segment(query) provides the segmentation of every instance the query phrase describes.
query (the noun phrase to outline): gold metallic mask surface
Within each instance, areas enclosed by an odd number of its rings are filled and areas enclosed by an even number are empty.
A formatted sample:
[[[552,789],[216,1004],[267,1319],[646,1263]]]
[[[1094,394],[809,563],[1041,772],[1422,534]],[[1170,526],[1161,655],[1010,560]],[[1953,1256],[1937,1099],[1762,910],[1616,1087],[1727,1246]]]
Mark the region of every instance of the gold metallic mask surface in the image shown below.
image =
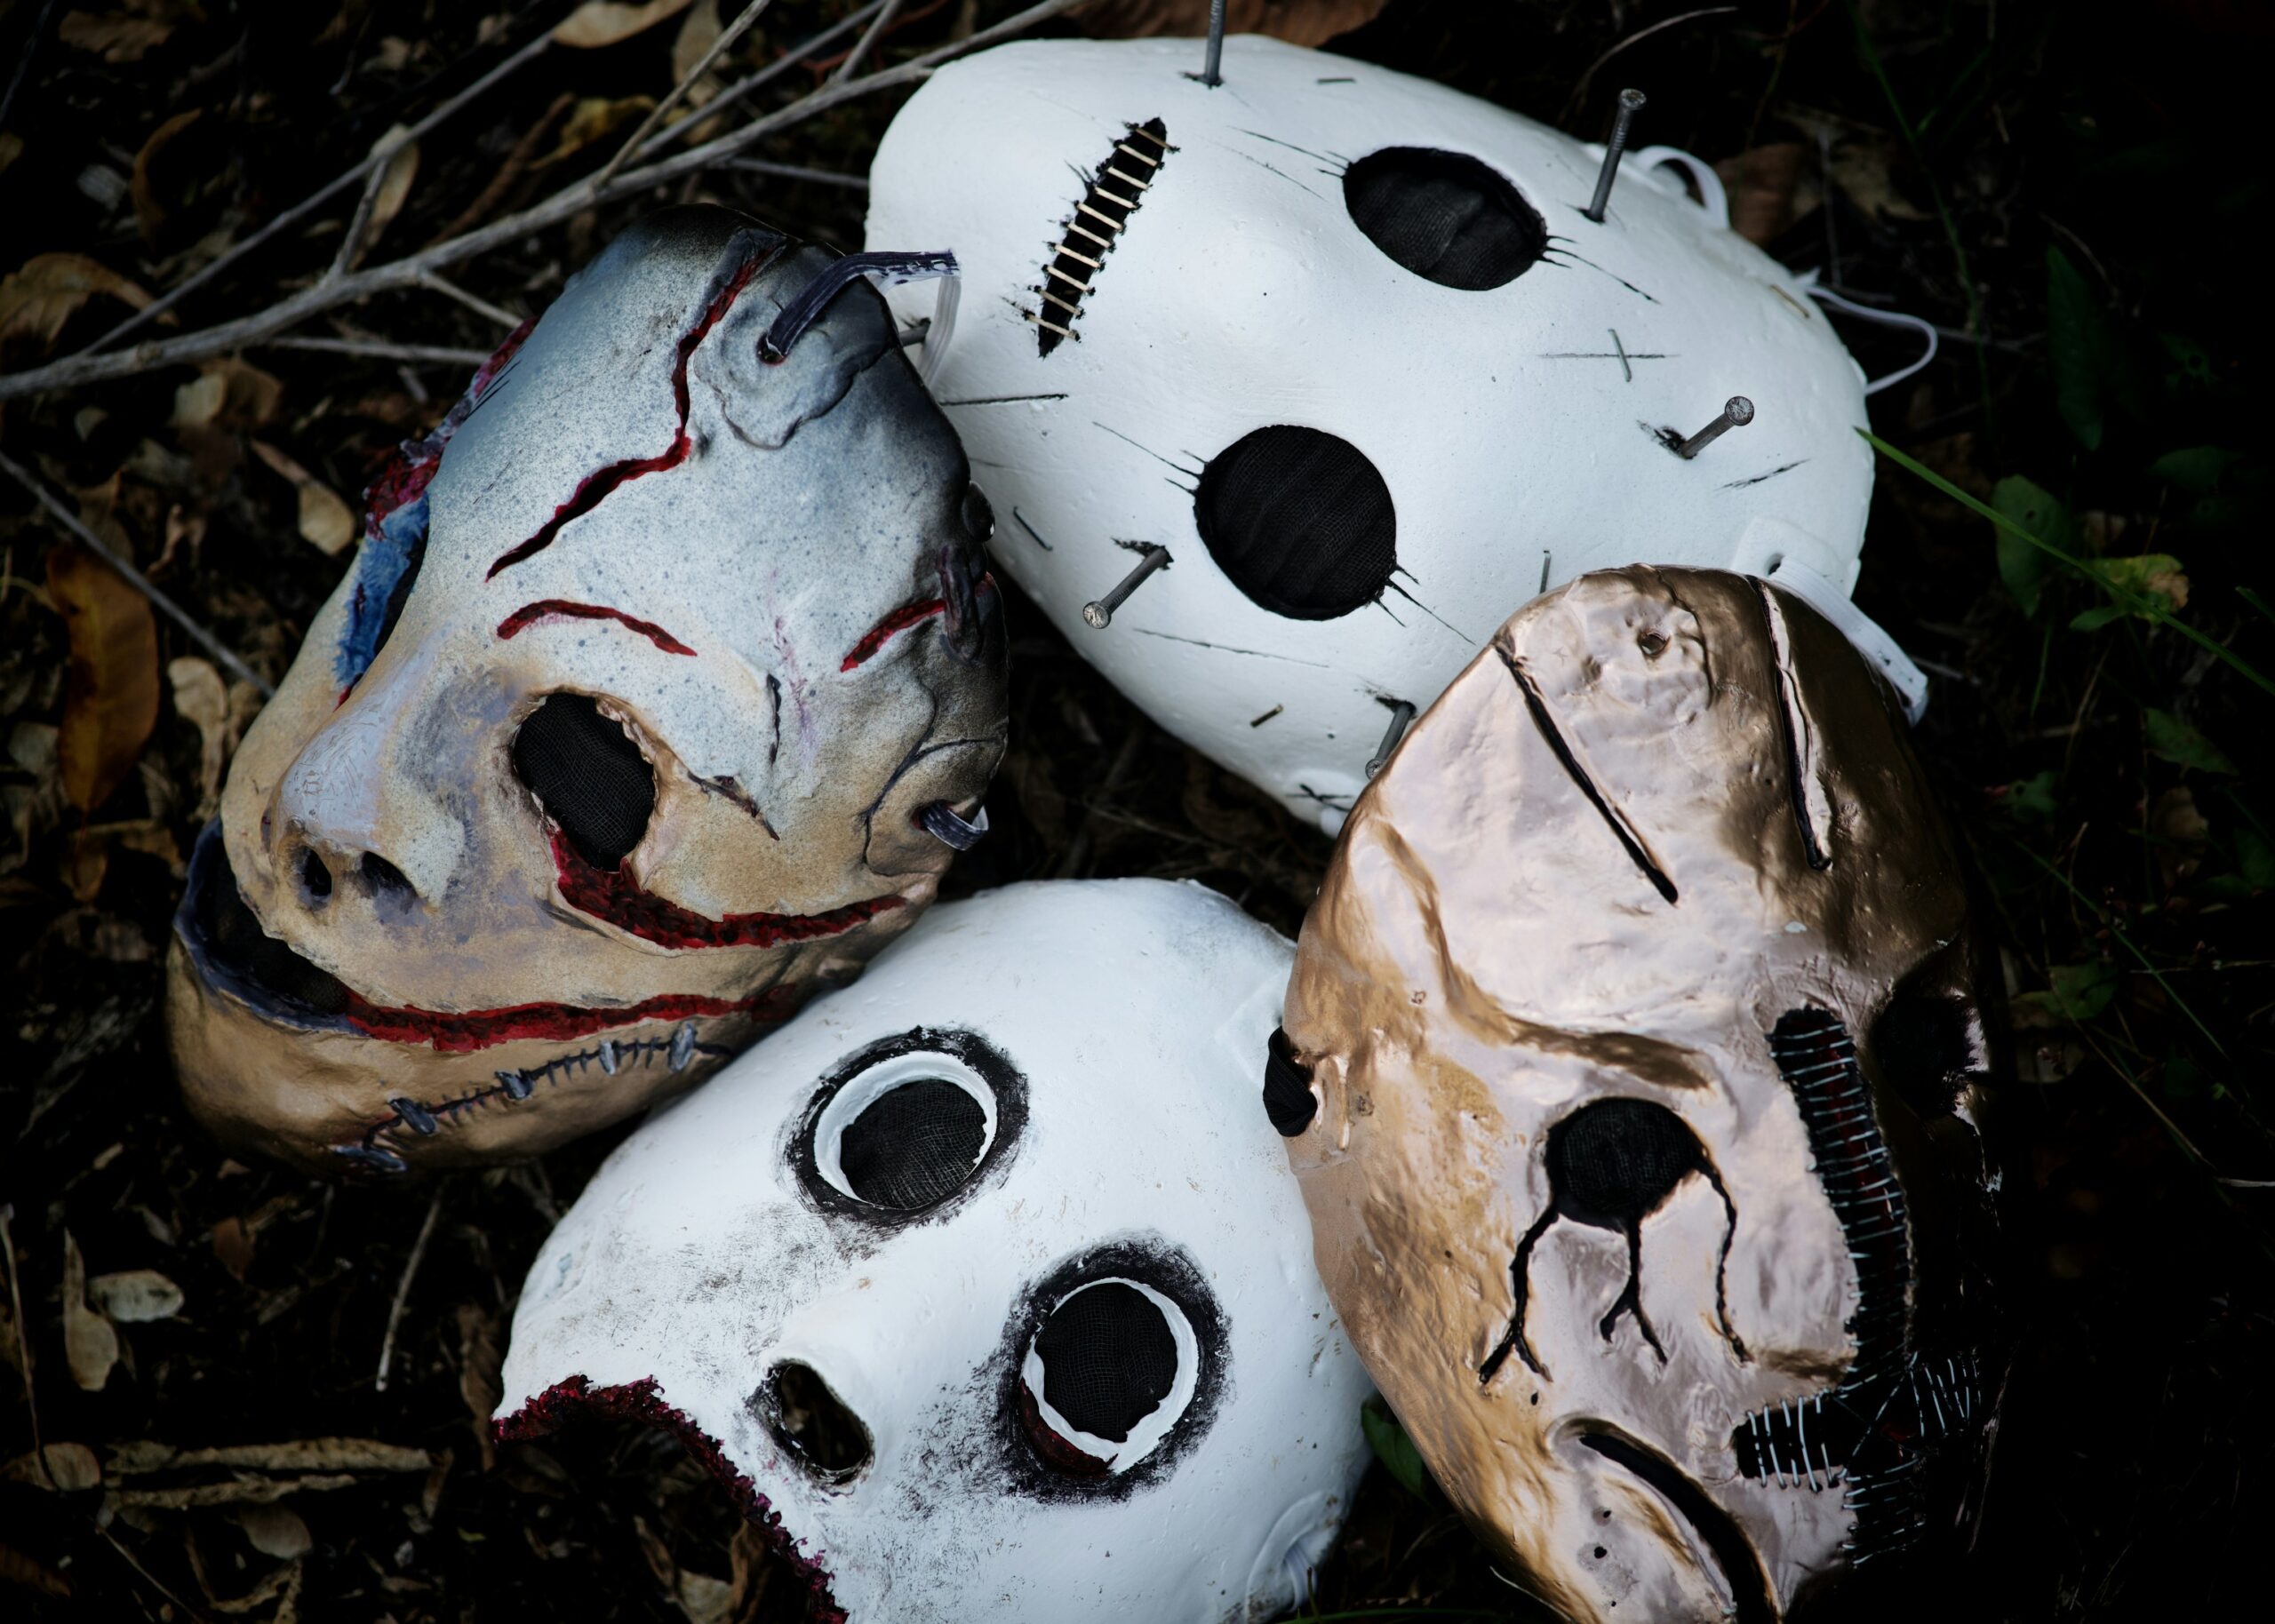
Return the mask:
[[[1525,1587],[1571,1618],[1605,1623],[1778,1617],[1846,1563],[1854,1516],[1835,1477],[1784,1483],[1740,1474],[1732,1434],[1750,1414],[1827,1391],[1856,1356],[1857,1272],[1767,1036],[1789,1010],[1827,1011],[1856,1039],[1881,1133],[1909,1197],[1914,1272],[1943,1298],[1982,1290],[1965,1265],[1987,1180],[1976,1132],[1984,1050],[1967,899],[1952,841],[1923,784],[1894,699],[1835,630],[1796,598],[1735,574],[1638,567],[1585,577],[1523,609],[1418,721],[1356,807],[1302,934],[1284,1023],[1320,1109],[1289,1149],[1312,1216],[1318,1264],[1355,1345],[1443,1487]],[[1548,1222],[1529,1256],[1526,1357],[1496,1357],[1515,1309],[1512,1260],[1554,1205],[1545,1153],[1551,1129],[1583,1105],[1613,1098],[1664,1106],[1697,1138],[1709,1174],[1684,1175],[1636,1227],[1634,1311],[1620,1308],[1631,1256],[1622,1235],[1582,1222]],[[1923,1112],[1895,1096],[1869,1038],[1900,983],[1953,1011],[1966,1051],[1944,1100]],[[1656,1456],[1712,1503],[1684,1505],[1615,1457]]]

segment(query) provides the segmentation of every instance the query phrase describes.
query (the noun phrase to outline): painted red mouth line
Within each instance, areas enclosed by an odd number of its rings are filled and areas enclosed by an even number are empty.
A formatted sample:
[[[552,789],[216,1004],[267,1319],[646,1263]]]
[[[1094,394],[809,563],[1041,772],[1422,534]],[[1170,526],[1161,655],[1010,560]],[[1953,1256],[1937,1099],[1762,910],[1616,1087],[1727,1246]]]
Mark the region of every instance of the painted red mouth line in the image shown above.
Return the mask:
[[[815,914],[797,915],[762,912],[733,914],[714,920],[641,889],[624,870],[602,871],[587,862],[556,828],[551,836],[561,893],[571,907],[643,939],[668,948],[769,947],[824,938],[845,932],[904,905],[905,899],[894,894]]]
[[[933,599],[907,604],[890,612],[859,639],[842,664],[841,672],[853,671],[872,657],[895,635],[946,610],[945,599]]]
[[[752,253],[713,299],[696,325],[682,337],[677,346],[672,380],[677,420],[671,446],[659,455],[612,463],[586,476],[571,495],[532,536],[499,556],[486,571],[486,580],[547,548],[568,523],[591,511],[620,486],[644,474],[667,470],[683,461],[693,445],[687,429],[690,409],[689,367],[694,351],[729,310],[745,287],[772,256],[771,250]]]
[[[847,1615],[831,1592],[829,1572],[802,1551],[765,1495],[728,1459],[720,1442],[662,1397],[658,1381],[651,1376],[628,1383],[595,1387],[581,1373],[553,1385],[510,1414],[492,1421],[492,1434],[499,1443],[524,1442],[555,1432],[571,1415],[585,1410],[633,1420],[671,1433],[702,1468],[726,1489],[740,1513],[758,1528],[772,1551],[811,1595],[807,1618],[813,1624],[846,1624]]]
[[[365,1035],[390,1042],[427,1044],[441,1053],[466,1053],[518,1039],[572,1040],[611,1029],[645,1022],[728,1015],[759,1011],[770,995],[733,999],[695,994],[666,994],[625,1007],[592,1007],[555,1003],[534,1003],[480,1011],[449,1013],[375,1006],[350,991],[343,1018]]]
[[[619,609],[560,600],[547,600],[531,603],[514,612],[499,624],[495,633],[500,641],[508,641],[531,625],[555,619],[611,620],[649,639],[659,649],[669,654],[694,657],[697,652],[653,623],[634,617]]]

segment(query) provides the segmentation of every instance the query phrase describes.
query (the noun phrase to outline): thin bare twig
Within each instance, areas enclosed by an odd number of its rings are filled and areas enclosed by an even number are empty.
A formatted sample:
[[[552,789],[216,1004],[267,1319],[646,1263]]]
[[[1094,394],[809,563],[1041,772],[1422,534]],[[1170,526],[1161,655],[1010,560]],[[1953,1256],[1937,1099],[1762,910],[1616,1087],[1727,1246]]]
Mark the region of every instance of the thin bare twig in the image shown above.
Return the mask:
[[[728,161],[723,166],[737,171],[831,185],[866,191],[869,188],[869,181],[864,177],[763,160],[738,158]]]
[[[524,318],[482,299],[436,274],[430,272],[419,277],[420,285],[453,300],[503,327],[509,332],[520,326]]]
[[[1661,20],[1624,38],[1597,58],[1577,80],[1565,107],[1564,116],[1568,121],[1584,104],[1588,89],[1596,73],[1615,57],[1649,36],[1691,20],[1734,12],[1740,9],[1736,5],[1722,5],[1695,10]]]
[[[682,100],[692,87],[722,55],[733,47],[765,12],[772,0],[753,0],[717,37],[622,145],[598,174],[594,185],[604,187],[668,113]]]
[[[867,29],[848,53],[844,60],[833,73],[828,82],[833,84],[845,82],[878,37],[892,23],[905,0],[888,0]]]
[[[384,139],[372,151],[366,183],[324,280],[332,280],[350,270],[361,252],[379,197],[383,190],[395,156],[409,144],[406,138],[390,141]]]
[[[78,353],[85,358],[105,350],[166,311],[255,248],[306,217],[348,187],[362,180],[385,159],[370,156],[240,242],[211,264],[167,291]],[[550,33],[542,34],[410,128],[404,139],[417,139],[546,51],[550,45]]]
[[[47,1466],[33,1382],[33,1369],[10,1223],[13,1212],[12,1204],[0,1204],[0,1256],[4,1256],[19,1365],[22,1376],[35,1461],[40,1475],[52,1491],[58,1486]]]
[[[488,359],[489,352],[470,348],[410,344],[364,338],[279,336],[260,341],[264,347],[348,355],[383,361],[478,367]]]
[[[829,84],[736,131],[665,160],[620,175],[602,190],[577,183],[528,210],[398,259],[305,290],[253,314],[196,332],[113,354],[78,354],[39,368],[0,377],[0,400],[134,375],[161,366],[197,360],[256,343],[328,309],[382,291],[414,286],[433,271],[521,240],[591,208],[662,187],[690,174],[719,164],[740,150],[836,106],[875,92],[918,83],[945,60],[1000,42],[1070,8],[1080,0],[1042,0],[1002,22],[897,66],[847,83]]]
[[[44,481],[0,451],[0,467],[30,491],[58,521],[139,592],[219,663],[269,698],[274,695],[273,688],[228,647],[130,563],[116,554],[72,511],[49,492]]]
[[[436,1224],[446,1185],[437,1185],[392,1302],[380,1352],[375,1381],[375,1390],[384,1392],[387,1388],[390,1366],[400,1323],[411,1288]]]
[[[772,62],[730,85],[704,106],[706,121],[793,69],[814,52],[861,26],[884,4],[886,0],[869,0],[869,4],[787,51]],[[698,121],[682,121],[651,136],[635,155],[643,159],[652,157],[697,126]]]

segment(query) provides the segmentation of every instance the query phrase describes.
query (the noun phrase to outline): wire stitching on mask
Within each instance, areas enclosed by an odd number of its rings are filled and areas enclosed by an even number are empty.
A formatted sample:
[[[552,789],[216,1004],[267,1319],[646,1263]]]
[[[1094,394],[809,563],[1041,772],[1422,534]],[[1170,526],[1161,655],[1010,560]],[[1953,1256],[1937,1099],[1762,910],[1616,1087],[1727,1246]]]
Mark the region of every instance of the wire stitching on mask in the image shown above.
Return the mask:
[[[1164,121],[1157,117],[1130,124],[1091,178],[1042,270],[1043,282],[1034,289],[1047,309],[1022,313],[1038,327],[1039,354],[1047,357],[1066,339],[1076,337],[1073,326],[1108,253],[1128,226],[1173,148],[1167,141]]]

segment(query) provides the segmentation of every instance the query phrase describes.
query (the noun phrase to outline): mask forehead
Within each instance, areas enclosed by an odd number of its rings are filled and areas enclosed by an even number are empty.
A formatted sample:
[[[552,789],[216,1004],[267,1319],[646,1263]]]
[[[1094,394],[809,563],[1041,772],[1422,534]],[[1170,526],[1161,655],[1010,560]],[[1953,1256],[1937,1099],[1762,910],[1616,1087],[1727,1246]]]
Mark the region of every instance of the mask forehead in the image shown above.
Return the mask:
[[[1635,569],[1585,577],[1521,610],[1414,728],[1353,816],[1304,930],[1284,1023],[1319,1103],[1290,1150],[1313,1219],[1321,1271],[1362,1352],[1455,1501],[1576,1618],[1763,1616],[1877,1540],[1863,1488],[1882,1468],[1837,1427],[1842,1406],[1904,1405],[1901,1382],[1977,1356],[1952,1318],[1918,1307],[1979,1272],[1984,1172],[1973,1127],[1980,1044],[1963,1039],[1931,1090],[1915,1090],[1888,1032],[1928,1008],[1911,987],[1935,983],[1938,1020],[1972,1007],[1968,925],[1956,856],[1910,752],[1892,698],[1829,625],[1771,585],[1718,572]],[[1882,1316],[1901,1350],[1875,1353]]]
[[[1007,525],[1002,560],[1083,653],[1190,743],[1332,824],[1347,809],[1395,700],[1426,705],[1490,633],[1476,614],[1636,555],[1771,573],[1789,559],[1845,590],[1854,577],[1871,477],[1858,371],[1798,283],[1653,173],[1631,169],[1603,225],[1585,220],[1597,154],[1554,131],[1441,87],[1345,60],[1246,37],[1228,44],[1223,88],[1199,85],[1181,42],[1036,42],[991,51],[943,70],[895,121],[873,169],[871,238],[953,236],[965,268],[965,308],[935,380]],[[1435,215],[1488,209],[1507,205],[1510,241],[1465,268],[1414,251]],[[1081,612],[1130,567],[1135,543],[1166,545],[1173,562],[1094,633]],[[1693,432],[1738,392],[1757,401],[1755,422],[1693,462],[1673,455],[1663,431]],[[1300,491],[1335,516],[1294,511]]]
[[[1310,1270],[1300,1201],[1253,1106],[1252,1055],[1276,1019],[1289,947],[1221,898],[1189,886],[1125,881],[1024,886],[939,909],[856,985],[816,1004],[738,1065],[651,1123],[612,1157],[531,1268],[506,1368],[510,1411],[574,1374],[601,1388],[651,1380],[828,1561],[833,1595],[857,1617],[967,1617],[1014,1596],[1029,1616],[1214,1618],[1248,1597],[1251,1572],[1284,1518],[1338,1519],[1363,1449],[1353,1432],[1365,1383]],[[1041,1463],[1003,1405],[1026,1353],[1032,1321],[1069,1282],[1127,1279],[1185,1298],[1182,1414],[1167,1438],[1122,1482],[1071,1483]],[[890,1221],[818,1191],[811,1169],[841,1142],[842,1098],[927,1071],[978,1078],[993,1107],[993,1140],[970,1185],[919,1218]],[[810,1366],[862,1422],[874,1457],[850,1485],[818,1485],[767,1425],[754,1397],[786,1361]],[[1103,1560],[1159,1542],[1160,1562]],[[1291,1353],[1289,1324],[1312,1326]]]

